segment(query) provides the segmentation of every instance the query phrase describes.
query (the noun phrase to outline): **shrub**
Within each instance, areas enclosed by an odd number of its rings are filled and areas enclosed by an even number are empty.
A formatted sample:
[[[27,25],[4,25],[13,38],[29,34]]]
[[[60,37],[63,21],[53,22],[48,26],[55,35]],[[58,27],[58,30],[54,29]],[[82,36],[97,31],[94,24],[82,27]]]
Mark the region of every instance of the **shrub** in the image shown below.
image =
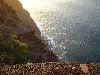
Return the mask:
[[[28,52],[27,48],[28,48],[27,44],[23,43],[18,39],[16,35],[11,34],[7,37],[4,37],[3,33],[0,33],[0,64],[2,62],[8,64],[14,63],[12,64],[18,64],[27,63],[28,57]],[[9,59],[11,61],[6,61]]]

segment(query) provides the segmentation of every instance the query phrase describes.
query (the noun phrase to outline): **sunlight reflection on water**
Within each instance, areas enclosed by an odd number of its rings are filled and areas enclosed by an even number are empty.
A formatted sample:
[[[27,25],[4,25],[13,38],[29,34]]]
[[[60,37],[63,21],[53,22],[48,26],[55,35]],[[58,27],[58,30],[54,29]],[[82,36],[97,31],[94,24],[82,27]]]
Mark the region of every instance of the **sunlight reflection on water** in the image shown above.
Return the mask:
[[[52,50],[58,55],[61,60],[66,61],[72,61],[89,62],[93,62],[95,61],[100,62],[100,54],[99,56],[100,50],[100,14],[100,1],[98,0],[58,0],[43,0],[44,3],[40,5],[42,7],[38,7],[34,5],[32,6],[31,4],[27,9],[30,13],[35,22],[36,22],[42,33],[42,34],[48,38],[49,41],[50,39],[53,46]],[[37,1],[37,5],[39,6],[39,4]],[[93,59],[95,60],[92,60]]]

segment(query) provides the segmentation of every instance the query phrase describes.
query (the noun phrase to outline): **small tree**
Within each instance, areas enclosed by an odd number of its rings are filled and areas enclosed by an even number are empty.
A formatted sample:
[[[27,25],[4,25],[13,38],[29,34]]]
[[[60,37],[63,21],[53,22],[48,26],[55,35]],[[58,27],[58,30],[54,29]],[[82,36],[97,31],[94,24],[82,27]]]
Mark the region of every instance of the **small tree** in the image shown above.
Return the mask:
[[[1,57],[1,59],[0,60],[4,58],[4,61],[5,59],[9,60],[13,60],[9,62],[7,61],[6,60],[5,63],[9,63],[12,62],[16,64],[25,63],[27,62],[28,56],[28,51],[27,50],[28,46],[24,43],[23,43],[18,39],[16,35],[12,35],[12,34],[7,37],[6,39],[4,38],[2,33],[0,33],[0,50],[2,51],[0,51],[2,54],[6,54],[1,56],[9,56],[7,57]]]

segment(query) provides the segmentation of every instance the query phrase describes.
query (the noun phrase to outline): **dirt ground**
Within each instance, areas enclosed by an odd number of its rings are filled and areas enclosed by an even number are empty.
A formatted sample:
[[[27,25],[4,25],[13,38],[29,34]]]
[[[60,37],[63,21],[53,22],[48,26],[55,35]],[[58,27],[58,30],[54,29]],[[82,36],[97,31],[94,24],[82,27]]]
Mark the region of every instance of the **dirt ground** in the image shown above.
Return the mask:
[[[0,75],[100,75],[100,64],[81,64],[77,63],[65,62],[50,62],[46,63],[38,63],[33,64],[31,63],[25,64],[21,64],[6,66],[8,65],[2,66],[0,68]]]

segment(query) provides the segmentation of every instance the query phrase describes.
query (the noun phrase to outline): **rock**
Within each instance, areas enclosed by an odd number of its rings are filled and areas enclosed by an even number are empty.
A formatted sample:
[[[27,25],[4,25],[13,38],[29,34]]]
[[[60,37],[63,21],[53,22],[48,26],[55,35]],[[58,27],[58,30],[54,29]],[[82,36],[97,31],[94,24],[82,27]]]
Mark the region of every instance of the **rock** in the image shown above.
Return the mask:
[[[14,65],[6,67],[2,67],[4,68],[0,69],[0,73],[3,73],[7,75],[11,74],[12,75],[12,74],[17,75],[21,74],[22,75],[28,75],[26,74],[31,75],[85,75],[85,73],[82,73],[81,69],[80,68],[80,64],[79,63],[75,63],[61,62],[51,62],[47,63],[43,63],[31,64],[26,64]],[[72,69],[73,65],[75,67],[76,68]]]
[[[35,23],[30,16],[30,14],[24,9],[23,8],[21,4],[18,0],[0,0],[0,32],[3,32],[6,36],[10,34],[16,34],[22,42],[24,42],[28,45],[28,49],[32,56],[35,56],[32,54],[41,53],[42,55],[46,54],[47,59],[48,58],[52,57],[54,59],[49,60],[52,61],[57,61],[55,54],[53,52],[49,51],[48,46],[48,45],[44,43],[46,42],[42,39],[40,31],[36,25]],[[43,56],[42,60],[42,61],[45,60],[46,60]],[[37,56],[40,57],[40,56],[41,55]]]
[[[36,34],[39,38],[41,34],[40,31],[37,26],[33,20],[30,16],[29,12],[23,8],[23,7],[19,0],[3,0],[4,2],[8,4],[8,5],[12,7],[12,9],[16,11],[16,14],[20,20],[21,20],[23,24],[28,26],[29,28],[29,30],[34,31],[35,31],[35,36]],[[25,30],[26,30],[26,29],[25,28]]]

